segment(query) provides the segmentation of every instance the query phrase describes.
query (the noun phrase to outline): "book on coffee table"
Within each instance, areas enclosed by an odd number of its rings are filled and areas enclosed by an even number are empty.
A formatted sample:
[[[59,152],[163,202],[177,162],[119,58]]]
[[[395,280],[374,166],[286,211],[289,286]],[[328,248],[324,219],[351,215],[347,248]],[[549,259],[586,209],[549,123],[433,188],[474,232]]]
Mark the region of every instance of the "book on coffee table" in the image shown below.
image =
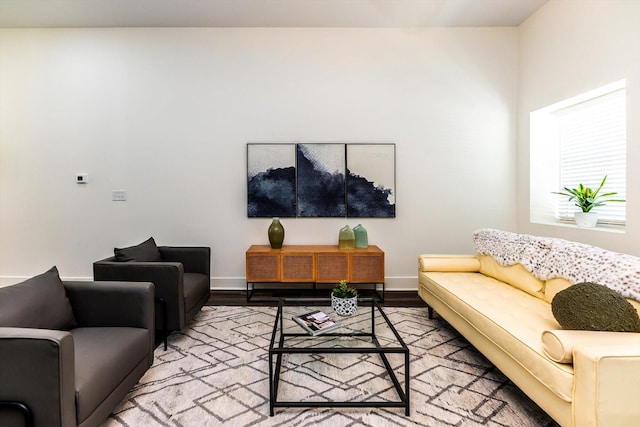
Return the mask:
[[[331,331],[340,327],[341,323],[332,319],[325,313],[319,310],[315,310],[298,316],[294,316],[291,318],[311,335],[314,336],[322,334]]]

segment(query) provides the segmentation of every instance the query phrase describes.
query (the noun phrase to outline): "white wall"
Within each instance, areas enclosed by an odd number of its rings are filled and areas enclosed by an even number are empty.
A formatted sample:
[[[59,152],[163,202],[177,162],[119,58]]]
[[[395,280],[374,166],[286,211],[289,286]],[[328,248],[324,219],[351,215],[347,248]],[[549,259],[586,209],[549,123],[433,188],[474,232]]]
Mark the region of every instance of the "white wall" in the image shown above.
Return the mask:
[[[519,35],[518,168],[518,230],[525,233],[559,237],[596,245],[612,250],[640,256],[640,201],[637,197],[640,183],[640,120],[640,55],[640,2],[633,0],[552,0],[519,27]],[[529,113],[543,107],[622,79],[627,80],[627,222],[624,234],[607,231],[580,229],[573,227],[533,224],[529,222]]]
[[[64,278],[91,278],[93,261],[110,255],[114,246],[126,246],[154,236],[159,244],[212,246],[213,288],[244,287],[244,251],[252,244],[267,244],[268,219],[249,219],[246,215],[246,143],[269,141],[296,142],[393,142],[397,144],[397,219],[283,219],[288,244],[333,244],[342,225],[362,223],[369,230],[369,241],[385,250],[387,282],[392,289],[416,289],[417,254],[429,252],[472,252],[471,231],[481,227],[515,229],[517,38],[516,28],[481,29],[61,29],[0,30],[0,279],[5,285],[57,265]],[[111,202],[113,189],[128,190],[128,202]],[[75,173],[89,173],[89,184],[75,184]]]

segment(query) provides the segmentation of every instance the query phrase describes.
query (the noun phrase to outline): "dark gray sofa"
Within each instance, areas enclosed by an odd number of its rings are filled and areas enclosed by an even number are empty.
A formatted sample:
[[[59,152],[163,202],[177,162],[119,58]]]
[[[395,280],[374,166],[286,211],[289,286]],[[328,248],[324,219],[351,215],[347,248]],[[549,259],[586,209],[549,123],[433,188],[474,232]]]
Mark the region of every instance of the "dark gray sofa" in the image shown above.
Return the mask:
[[[207,247],[156,246],[152,239],[134,247],[122,249],[116,249],[116,253],[120,251],[130,251],[124,261],[119,261],[113,256],[93,263],[94,280],[154,282],[156,298],[166,304],[166,319],[162,319],[164,308],[160,307],[156,310],[156,327],[158,331],[162,330],[164,321],[168,330],[183,330],[210,298],[210,269],[211,249]],[[148,256],[148,252],[159,251],[159,255]],[[141,256],[141,251],[147,252]]]
[[[100,426],[152,364],[154,345],[154,287],[152,283],[96,282],[61,282],[55,267],[46,273],[16,285],[0,288],[0,403],[0,425],[4,427],[24,426],[30,417],[36,427]],[[29,411],[26,415],[16,409],[16,404],[23,405]]]

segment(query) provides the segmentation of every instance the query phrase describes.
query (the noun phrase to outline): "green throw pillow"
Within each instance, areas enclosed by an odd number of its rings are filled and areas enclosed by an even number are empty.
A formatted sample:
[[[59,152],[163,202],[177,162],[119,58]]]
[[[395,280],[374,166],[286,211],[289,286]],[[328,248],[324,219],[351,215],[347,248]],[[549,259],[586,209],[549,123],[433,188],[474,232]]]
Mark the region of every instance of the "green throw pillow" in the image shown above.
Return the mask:
[[[634,307],[622,296],[611,289],[599,284],[586,282],[576,284],[556,294],[551,303],[552,313],[563,329],[624,332],[640,332],[640,318]]]

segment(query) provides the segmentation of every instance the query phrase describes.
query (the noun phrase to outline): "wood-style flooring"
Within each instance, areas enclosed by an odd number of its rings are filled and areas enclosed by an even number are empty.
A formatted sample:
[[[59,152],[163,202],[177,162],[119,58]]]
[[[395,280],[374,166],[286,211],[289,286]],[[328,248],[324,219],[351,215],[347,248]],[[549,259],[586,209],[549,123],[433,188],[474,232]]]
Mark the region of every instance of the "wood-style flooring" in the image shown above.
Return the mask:
[[[242,290],[224,291],[211,291],[211,297],[206,305],[243,306],[276,306],[280,298],[294,298],[329,297],[329,291],[325,290],[299,290],[295,291],[291,290],[276,291],[264,290],[257,290],[253,293],[251,301],[246,302],[246,292]],[[391,307],[421,307],[426,305],[416,291],[385,291],[385,301],[380,305]],[[361,291],[361,297],[373,297],[374,295],[372,291]]]

